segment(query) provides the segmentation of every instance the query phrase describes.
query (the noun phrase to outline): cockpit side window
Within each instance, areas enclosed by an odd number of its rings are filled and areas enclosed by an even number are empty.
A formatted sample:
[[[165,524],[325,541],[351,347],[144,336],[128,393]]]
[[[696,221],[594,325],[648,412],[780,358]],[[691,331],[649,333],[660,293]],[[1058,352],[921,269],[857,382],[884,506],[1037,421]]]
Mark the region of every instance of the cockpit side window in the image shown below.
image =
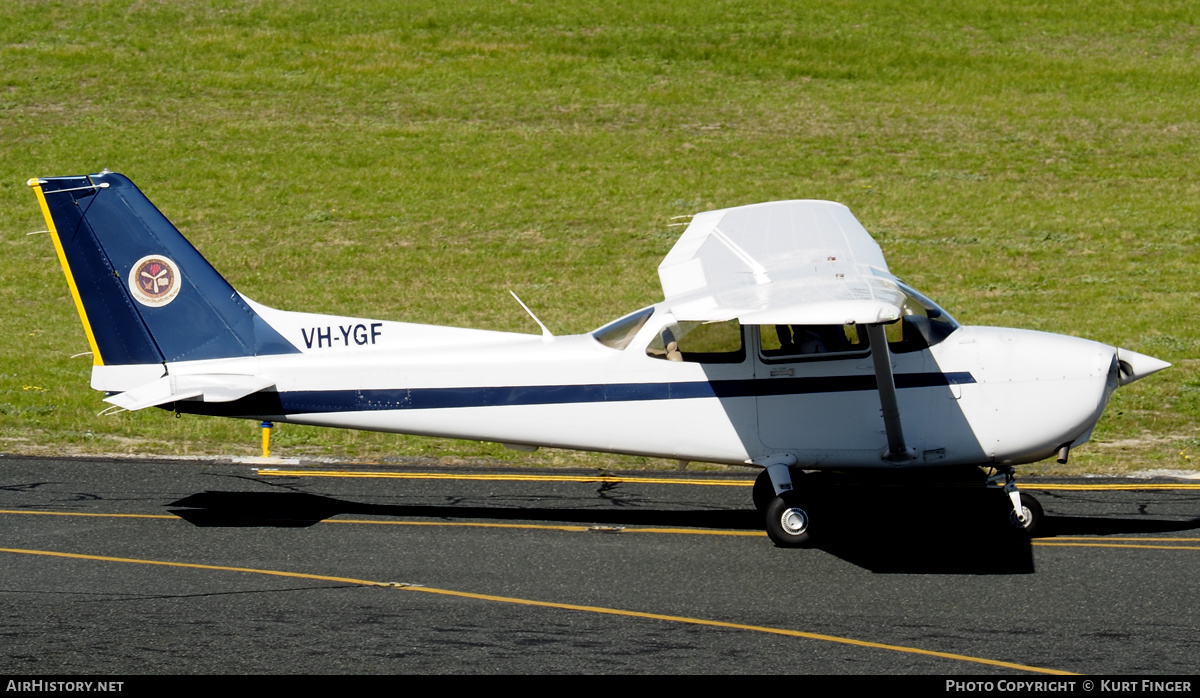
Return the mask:
[[[869,349],[866,333],[854,325],[760,325],[760,354],[765,361],[780,360],[793,361],[797,360],[827,358],[840,358],[866,354]]]
[[[672,361],[707,363],[741,363],[745,358],[743,331],[738,321],[734,319],[726,322],[683,322],[673,323],[663,328],[647,347],[646,354],[654,358]]]
[[[764,325],[759,327],[760,355],[765,363],[851,358],[868,355],[869,342],[865,328],[850,324],[842,325]],[[959,327],[958,323],[934,302],[905,284],[899,283],[900,288],[906,296],[901,319],[885,326],[890,351],[897,354],[918,351],[940,343]]]
[[[592,335],[598,342],[613,349],[622,350],[626,348],[654,312],[654,307],[647,307],[616,320],[594,331]]]

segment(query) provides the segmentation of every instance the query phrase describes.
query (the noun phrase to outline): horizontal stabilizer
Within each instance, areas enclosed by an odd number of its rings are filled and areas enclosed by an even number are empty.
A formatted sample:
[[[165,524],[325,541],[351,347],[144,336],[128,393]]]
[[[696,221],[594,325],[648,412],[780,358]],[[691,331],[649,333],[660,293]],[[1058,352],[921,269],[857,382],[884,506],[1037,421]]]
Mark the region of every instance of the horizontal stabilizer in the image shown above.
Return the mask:
[[[131,411],[178,401],[198,398],[205,402],[230,402],[273,386],[273,380],[257,376],[221,374],[201,374],[197,375],[167,375],[155,381],[131,390],[109,396],[104,401]]]

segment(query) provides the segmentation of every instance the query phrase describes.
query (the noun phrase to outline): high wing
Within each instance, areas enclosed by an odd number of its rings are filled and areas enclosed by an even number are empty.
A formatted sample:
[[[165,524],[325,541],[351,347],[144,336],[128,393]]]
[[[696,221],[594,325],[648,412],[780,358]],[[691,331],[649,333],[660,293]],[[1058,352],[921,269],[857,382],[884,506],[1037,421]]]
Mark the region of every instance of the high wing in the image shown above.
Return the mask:
[[[794,200],[750,205],[698,213],[658,269],[667,304],[678,320],[707,322],[737,319],[743,324],[877,324],[899,320],[905,297],[890,273],[877,243],[844,205],[828,201]]]

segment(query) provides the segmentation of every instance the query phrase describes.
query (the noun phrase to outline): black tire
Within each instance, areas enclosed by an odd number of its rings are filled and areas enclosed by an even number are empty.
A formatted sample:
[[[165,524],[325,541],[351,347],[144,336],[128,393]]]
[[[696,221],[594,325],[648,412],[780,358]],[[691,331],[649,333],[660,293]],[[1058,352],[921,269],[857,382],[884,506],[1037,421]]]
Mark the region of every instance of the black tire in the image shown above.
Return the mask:
[[[773,499],[766,509],[765,516],[765,528],[768,535],[777,547],[790,548],[805,547],[811,544],[811,526],[808,512],[799,506],[799,498],[792,493],[786,493]]]
[[[760,513],[764,513],[767,508],[775,497],[775,493],[774,488],[766,468],[763,468],[757,476],[752,489],[752,500],[756,510]]]
[[[1018,532],[1031,537],[1037,534],[1044,524],[1044,511],[1039,502],[1031,495],[1024,493],[1020,493],[1020,500],[1026,519],[1023,524],[1018,520],[1015,512],[1009,512],[1009,524]]]

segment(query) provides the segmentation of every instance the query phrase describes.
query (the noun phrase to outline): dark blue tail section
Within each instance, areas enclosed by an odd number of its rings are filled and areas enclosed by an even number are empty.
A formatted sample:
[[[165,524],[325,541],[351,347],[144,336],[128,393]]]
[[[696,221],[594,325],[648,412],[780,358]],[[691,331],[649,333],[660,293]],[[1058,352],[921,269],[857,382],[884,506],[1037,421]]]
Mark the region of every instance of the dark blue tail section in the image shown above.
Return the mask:
[[[30,180],[39,197],[84,325],[98,355],[96,364],[113,365],[154,363],[292,353],[299,351],[259,316],[126,176],[106,172],[97,175]]]

